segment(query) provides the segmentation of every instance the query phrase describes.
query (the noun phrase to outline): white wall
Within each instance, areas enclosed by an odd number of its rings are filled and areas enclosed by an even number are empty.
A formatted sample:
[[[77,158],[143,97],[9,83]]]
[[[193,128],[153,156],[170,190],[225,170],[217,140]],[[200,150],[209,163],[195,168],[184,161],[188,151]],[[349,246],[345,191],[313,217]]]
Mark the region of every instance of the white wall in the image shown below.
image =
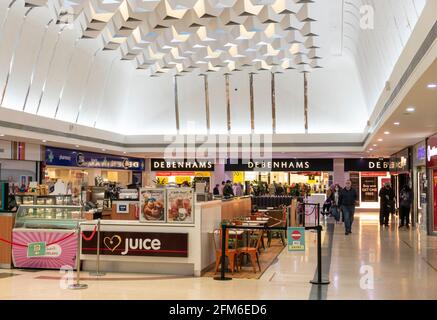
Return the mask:
[[[11,148],[11,143],[10,141],[0,140],[0,158],[5,159],[9,159],[12,157]]]
[[[0,181],[12,181],[15,185],[19,185],[21,175],[22,176],[31,176],[33,181],[36,181],[36,162],[32,161],[7,160],[6,160],[0,160],[1,172]]]

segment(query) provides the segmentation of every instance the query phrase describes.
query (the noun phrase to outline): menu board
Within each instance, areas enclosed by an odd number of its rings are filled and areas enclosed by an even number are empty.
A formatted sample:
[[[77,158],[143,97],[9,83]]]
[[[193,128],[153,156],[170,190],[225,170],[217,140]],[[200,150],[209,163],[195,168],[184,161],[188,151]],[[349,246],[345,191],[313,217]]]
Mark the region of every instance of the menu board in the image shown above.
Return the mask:
[[[173,189],[167,189],[167,222],[178,223],[194,223],[193,212],[193,189],[189,188],[175,188]]]
[[[140,191],[140,209],[141,207],[140,216],[140,221],[145,222],[165,222],[165,205],[166,189],[162,188],[141,188]]]
[[[361,201],[364,202],[378,202],[378,177],[361,177]]]

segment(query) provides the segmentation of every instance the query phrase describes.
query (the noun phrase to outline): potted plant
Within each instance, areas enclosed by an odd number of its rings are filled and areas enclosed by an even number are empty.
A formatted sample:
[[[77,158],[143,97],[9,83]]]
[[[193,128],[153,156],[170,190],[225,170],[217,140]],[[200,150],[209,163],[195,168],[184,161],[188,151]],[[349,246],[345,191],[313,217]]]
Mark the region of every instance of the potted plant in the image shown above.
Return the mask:
[[[166,183],[165,185],[165,181],[162,177],[161,179],[159,178],[155,178],[157,179],[152,182],[154,182],[156,187],[158,188],[162,188],[165,187]]]

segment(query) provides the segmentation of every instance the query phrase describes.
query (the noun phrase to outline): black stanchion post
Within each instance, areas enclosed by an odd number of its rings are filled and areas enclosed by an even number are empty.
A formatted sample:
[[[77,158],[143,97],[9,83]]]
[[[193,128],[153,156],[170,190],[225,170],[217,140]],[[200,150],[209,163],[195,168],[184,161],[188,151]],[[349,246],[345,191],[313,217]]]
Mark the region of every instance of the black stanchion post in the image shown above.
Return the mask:
[[[305,227],[306,213],[306,209],[305,202],[303,202],[302,207],[303,211],[302,216],[302,221],[303,227]]]
[[[227,246],[226,239],[226,228],[227,228],[226,224],[222,223],[221,234],[221,273],[220,277],[215,277],[214,280],[226,281],[227,280],[232,280],[232,278],[229,278],[225,277],[225,260],[226,244]]]
[[[317,225],[320,225],[320,205],[318,202],[317,207]]]
[[[320,285],[327,285],[331,282],[328,280],[322,280],[322,257],[321,240],[321,236],[322,226],[318,225],[317,228],[317,281],[312,280],[310,283]]]

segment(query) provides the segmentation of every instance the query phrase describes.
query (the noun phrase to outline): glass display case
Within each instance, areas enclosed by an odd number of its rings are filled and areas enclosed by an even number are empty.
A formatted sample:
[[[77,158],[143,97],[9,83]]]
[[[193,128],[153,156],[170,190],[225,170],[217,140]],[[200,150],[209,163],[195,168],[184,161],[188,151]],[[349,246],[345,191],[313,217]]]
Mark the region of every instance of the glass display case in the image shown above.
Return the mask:
[[[80,221],[85,220],[84,214],[81,206],[73,206],[65,205],[67,206],[53,205],[21,205],[18,209],[15,222],[15,228],[36,229],[75,229]]]
[[[72,196],[70,195],[48,195],[44,196],[28,195],[15,195],[15,198],[18,205],[71,205],[72,203]]]

